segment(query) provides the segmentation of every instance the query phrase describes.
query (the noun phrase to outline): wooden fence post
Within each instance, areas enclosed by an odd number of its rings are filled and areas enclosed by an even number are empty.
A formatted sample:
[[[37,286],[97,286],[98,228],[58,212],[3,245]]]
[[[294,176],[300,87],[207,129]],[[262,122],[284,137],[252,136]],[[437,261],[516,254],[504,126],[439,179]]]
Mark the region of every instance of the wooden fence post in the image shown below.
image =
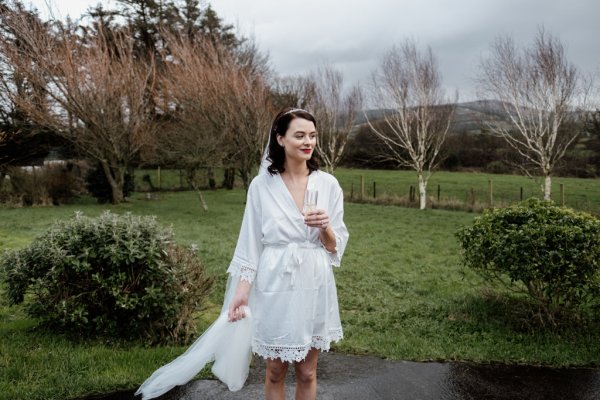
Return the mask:
[[[523,187],[520,187],[520,201],[523,201]]]
[[[354,187],[353,182],[351,184],[350,199],[353,200],[354,191]]]
[[[360,183],[361,187],[360,198],[362,201],[365,197],[365,190],[364,181],[364,177],[362,174],[360,177]]]
[[[376,196],[376,183],[374,180],[373,185],[373,197],[375,200]]]
[[[441,193],[441,186],[439,183],[437,186],[437,199],[438,203],[440,201]]]
[[[161,189],[161,169],[159,165],[157,168],[157,177],[158,187],[160,191]]]

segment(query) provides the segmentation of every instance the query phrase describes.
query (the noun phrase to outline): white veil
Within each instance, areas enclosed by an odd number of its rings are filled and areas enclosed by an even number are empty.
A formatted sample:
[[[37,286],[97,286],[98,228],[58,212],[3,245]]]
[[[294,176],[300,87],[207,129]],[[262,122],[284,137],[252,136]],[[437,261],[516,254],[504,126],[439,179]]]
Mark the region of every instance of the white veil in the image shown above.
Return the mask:
[[[236,391],[242,388],[247,378],[252,354],[251,348],[252,332],[253,332],[251,307],[244,307],[245,318],[233,323],[228,321],[228,309],[241,277],[229,275],[227,282],[223,305],[219,317],[185,352],[174,360],[158,369],[138,388],[135,395],[141,394],[143,400],[150,399],[160,396],[176,386],[185,384],[195,377],[204,367],[209,362],[214,361],[211,371],[220,380],[227,385],[230,391]],[[268,163],[267,158],[269,144],[268,142],[260,164],[259,175],[267,172]],[[252,293],[249,299],[249,305],[253,304]]]
[[[247,378],[251,359],[252,319],[250,308],[245,309],[246,318],[232,323],[228,321],[228,308],[240,278],[236,276],[229,276],[224,301],[220,315],[216,320],[184,353],[171,362],[159,368],[140,386],[135,395],[141,394],[143,399],[151,399],[159,396],[167,392],[177,385],[183,385],[195,377],[204,367],[209,362],[214,361],[211,371],[219,379],[226,384],[231,391],[236,391],[242,388]]]

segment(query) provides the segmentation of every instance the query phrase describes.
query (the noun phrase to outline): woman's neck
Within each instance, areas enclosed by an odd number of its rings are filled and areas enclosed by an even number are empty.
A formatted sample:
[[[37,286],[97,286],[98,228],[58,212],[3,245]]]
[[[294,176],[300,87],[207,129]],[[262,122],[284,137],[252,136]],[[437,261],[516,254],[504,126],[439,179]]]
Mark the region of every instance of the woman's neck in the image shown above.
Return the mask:
[[[286,160],[284,163],[285,173],[289,175],[290,177],[295,178],[300,178],[308,176],[309,169],[307,165],[306,161],[302,160],[302,161],[296,163]]]

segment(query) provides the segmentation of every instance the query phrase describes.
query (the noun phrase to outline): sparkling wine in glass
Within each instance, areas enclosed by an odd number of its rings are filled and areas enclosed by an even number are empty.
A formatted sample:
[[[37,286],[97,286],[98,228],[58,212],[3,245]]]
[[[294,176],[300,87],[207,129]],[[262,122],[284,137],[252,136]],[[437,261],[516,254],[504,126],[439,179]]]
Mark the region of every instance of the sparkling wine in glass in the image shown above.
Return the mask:
[[[303,209],[305,215],[305,217],[308,212],[316,210],[317,207],[318,191],[313,189],[306,189],[305,193]]]
[[[305,194],[303,208],[303,213],[306,218],[308,213],[317,209],[318,190],[312,189],[306,189]],[[309,240],[309,230],[307,225],[306,240]]]

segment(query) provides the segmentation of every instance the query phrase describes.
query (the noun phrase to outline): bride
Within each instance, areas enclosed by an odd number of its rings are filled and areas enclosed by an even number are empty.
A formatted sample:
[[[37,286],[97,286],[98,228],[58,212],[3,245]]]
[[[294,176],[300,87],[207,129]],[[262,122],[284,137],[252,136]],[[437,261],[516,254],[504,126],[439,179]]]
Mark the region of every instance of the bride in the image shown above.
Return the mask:
[[[274,119],[270,133],[267,155],[259,174],[250,184],[238,242],[228,271],[230,275],[221,316],[184,354],[155,372],[137,391],[145,399],[156,397],[192,379],[208,361],[215,360],[212,372],[233,390],[240,390],[247,377],[251,351],[266,360],[265,399],[285,399],[284,382],[289,367],[292,363],[296,374],[296,399],[315,399],[317,384],[316,369],[320,351],[328,351],[331,343],[343,338],[332,266],[339,266],[348,238],[348,232],[343,221],[343,192],[335,177],[320,170],[316,154],[317,134],[315,117],[304,109],[289,108],[280,112]]]

